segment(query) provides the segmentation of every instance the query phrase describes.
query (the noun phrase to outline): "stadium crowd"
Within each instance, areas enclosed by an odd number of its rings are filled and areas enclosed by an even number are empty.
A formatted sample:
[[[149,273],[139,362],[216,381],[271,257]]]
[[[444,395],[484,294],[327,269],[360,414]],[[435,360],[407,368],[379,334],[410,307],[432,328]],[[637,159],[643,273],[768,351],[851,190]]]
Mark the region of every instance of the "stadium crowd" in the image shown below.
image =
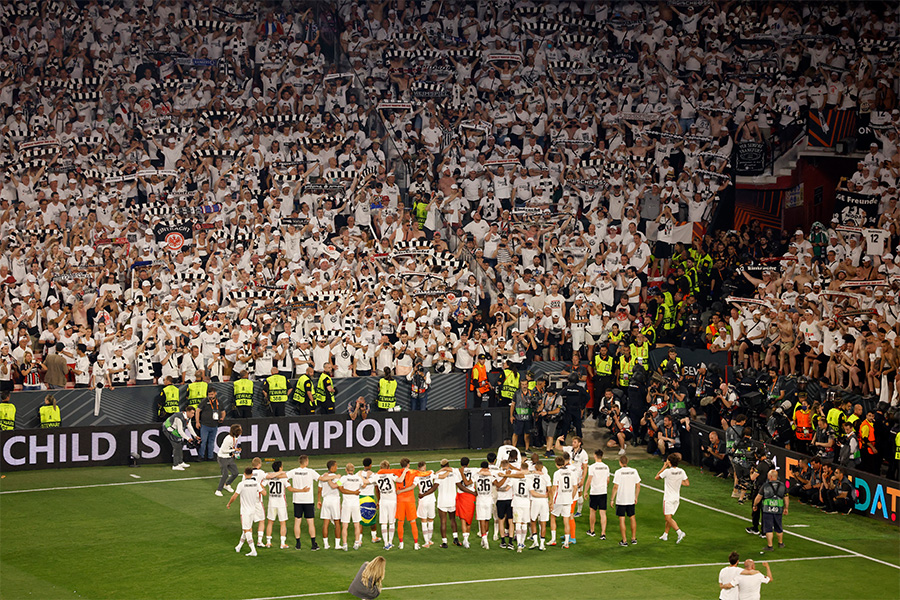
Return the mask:
[[[736,365],[770,371],[778,400],[803,403],[777,387],[800,379],[879,396],[884,402],[858,443],[867,467],[896,462],[889,422],[897,397],[897,268],[890,250],[900,245],[896,191],[898,109],[891,41],[897,34],[896,7],[871,2],[849,5],[713,2],[637,3],[340,2],[334,6],[245,2],[211,3],[169,0],[152,3],[20,3],[4,5],[0,93],[6,177],[0,196],[1,389],[178,382],[217,381],[330,371],[334,377],[381,376],[385,368],[421,387],[416,373],[472,372],[472,399],[511,403],[532,361],[582,359],[578,375],[593,394],[592,412],[611,427],[613,447],[648,437],[663,455],[675,446],[678,430],[695,413],[727,426],[741,403],[711,368],[685,378],[681,359],[672,356],[654,379],[641,371],[652,347],[670,345],[730,353]],[[877,130],[877,140],[846,189],[881,192],[880,219],[872,231],[843,230],[844,221],[783,234],[752,224],[737,232],[710,228],[719,199],[732,194],[731,156],[736,143],[792,141],[806,113],[856,108]],[[813,416],[795,417],[792,405],[787,418],[807,436]],[[838,397],[809,408],[828,419]],[[853,281],[870,282],[853,295],[842,291]],[[500,382],[483,383],[490,372],[500,372]]]

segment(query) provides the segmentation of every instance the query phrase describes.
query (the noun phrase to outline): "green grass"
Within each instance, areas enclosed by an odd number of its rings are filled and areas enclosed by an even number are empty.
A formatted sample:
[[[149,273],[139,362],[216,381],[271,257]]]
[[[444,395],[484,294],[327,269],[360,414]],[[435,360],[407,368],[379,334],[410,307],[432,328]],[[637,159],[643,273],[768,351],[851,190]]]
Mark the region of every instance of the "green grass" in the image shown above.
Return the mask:
[[[239,506],[226,510],[227,497],[214,497],[215,479],[178,480],[219,474],[215,463],[195,464],[182,474],[163,466],[68,469],[9,473],[0,483],[0,492],[163,479],[167,482],[0,495],[0,598],[201,598],[244,599],[344,591],[360,563],[385,552],[365,535],[361,550],[309,552],[307,539],[303,551],[263,549],[255,560],[233,552],[239,535]],[[406,550],[390,550],[385,588],[425,584],[441,584],[422,588],[384,589],[383,599],[425,598],[585,597],[585,590],[612,589],[616,598],[717,598],[717,575],[729,552],[736,549],[746,558],[759,559],[763,540],[745,533],[746,521],[683,501],[692,500],[732,513],[749,516],[749,505],[740,506],[730,498],[729,483],[687,467],[692,486],[684,488],[677,520],[688,536],[680,545],[657,540],[663,526],[661,493],[643,488],[638,507],[638,546],[618,548],[618,522],[611,514],[606,541],[586,536],[588,510],[578,521],[578,544],[569,549],[549,548],[546,552],[526,551],[521,555],[493,546],[489,552],[478,548],[474,534],[472,548],[413,550],[408,529]],[[834,548],[787,534],[786,547],[769,556],[772,560],[840,556],[836,558],[771,564],[776,581],[763,589],[763,598],[900,598],[900,569],[848,554],[861,553],[897,566],[900,561],[900,539],[897,528],[858,516],[830,515],[793,503],[785,525],[809,525],[787,530],[844,548]],[[651,480],[661,464],[655,459],[633,460],[647,486],[661,487]],[[437,460],[443,456],[480,455],[474,451],[418,453],[413,459]],[[712,565],[623,572],[619,569],[708,564]],[[312,466],[320,468],[330,456],[313,457]],[[526,579],[470,583],[474,580],[518,578]],[[348,594],[332,594],[325,598],[344,598]],[[400,455],[384,455],[395,463]],[[292,522],[288,542],[293,545]],[[337,456],[341,466],[348,458]],[[566,577],[535,577],[562,574]]]

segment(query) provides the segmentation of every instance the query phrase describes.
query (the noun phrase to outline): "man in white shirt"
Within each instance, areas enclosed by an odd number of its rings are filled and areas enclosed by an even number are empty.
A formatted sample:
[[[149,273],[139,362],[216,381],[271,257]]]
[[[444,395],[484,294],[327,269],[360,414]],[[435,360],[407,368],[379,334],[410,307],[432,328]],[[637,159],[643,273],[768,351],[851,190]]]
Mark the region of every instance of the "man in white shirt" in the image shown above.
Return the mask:
[[[292,497],[294,505],[294,532],[296,540],[296,550],[301,548],[300,536],[302,519],[306,520],[308,533],[311,540],[311,548],[314,552],[319,549],[316,539],[316,533],[314,517],[314,494],[313,490],[314,482],[318,480],[319,475],[315,470],[308,468],[309,460],[308,455],[300,455],[298,462],[298,467],[287,472],[290,482],[287,489],[293,493]]]
[[[436,474],[429,472],[429,474],[415,477],[414,482],[418,489],[418,500],[416,514],[422,525],[423,536],[424,542],[423,547],[427,548],[432,545],[433,525],[436,507],[436,493],[438,489],[436,482]],[[418,464],[418,471],[426,472],[426,462],[420,461]]]
[[[349,462],[346,466],[346,474],[341,479],[339,490],[342,495],[341,518],[341,546],[344,551],[348,550],[347,536],[350,522],[354,523],[354,550],[359,549],[362,543],[362,532],[360,502],[360,492],[365,482],[362,475],[355,473],[355,466]]]
[[[440,530],[442,538],[441,548],[447,549],[447,522],[449,517],[453,532],[453,545],[461,546],[458,537],[458,527],[455,514],[456,506],[457,484],[462,481],[458,470],[450,468],[448,459],[442,459],[441,468],[437,473],[438,494],[437,503],[437,508],[440,519]]]
[[[380,463],[381,470],[375,477],[375,487],[376,499],[379,509],[378,513],[385,550],[393,548],[393,539],[395,531],[395,525],[397,505],[397,482],[404,480],[409,467],[403,469],[399,476],[389,472],[381,472],[390,469],[390,463],[385,460]]]
[[[280,522],[280,549],[286,549],[290,548],[286,543],[286,523],[288,518],[286,509],[285,494],[287,483],[287,476],[282,470],[282,461],[274,461],[272,465],[272,473],[267,473],[265,481],[268,486],[269,503],[268,507],[266,529],[266,547],[270,549],[273,525],[276,519]]]
[[[620,468],[615,472],[613,482],[614,483],[611,500],[616,506],[616,513],[619,518],[621,537],[620,546],[627,546],[626,535],[626,517],[630,517],[630,522],[632,535],[630,544],[637,544],[636,535],[636,529],[635,506],[638,500],[640,488],[640,476],[634,468],[628,466],[628,455],[620,455],[619,460]]]
[[[586,535],[595,537],[595,526],[597,513],[600,512],[600,522],[601,526],[600,539],[605,540],[605,534],[607,523],[607,494],[610,471],[608,465],[602,462],[603,452],[600,448],[594,451],[595,462],[588,467],[585,485],[585,493],[589,495],[589,522],[590,528]]]
[[[676,543],[680,543],[686,535],[681,531],[673,517],[680,502],[680,487],[690,485],[687,475],[678,465],[680,460],[680,453],[669,454],[662,468],[655,477],[656,481],[661,479],[665,482],[664,491],[664,506],[665,528],[664,532],[659,539],[667,542],[669,529],[673,527],[677,535]]]
[[[240,552],[245,541],[250,546],[250,551],[246,556],[257,556],[257,552],[253,541],[252,530],[260,495],[266,493],[265,488],[261,486],[259,481],[253,479],[253,467],[246,467],[244,473],[244,478],[238,485],[234,493],[225,507],[229,508],[236,499],[240,498],[240,510],[242,534],[239,543],[235,548],[236,552]]]
[[[323,522],[322,528],[323,534],[323,546],[326,550],[330,549],[328,538],[329,526],[334,523],[336,549],[341,549],[340,536],[340,493],[339,489],[340,481],[337,471],[337,461],[329,460],[326,464],[327,472],[318,477],[318,503],[320,507],[320,517]]]
[[[738,565],[739,557],[738,552],[734,551],[729,554],[729,566],[723,567],[720,571],[718,579],[720,590],[719,600],[739,600],[739,592],[737,588],[731,586],[731,582],[740,574],[743,569]]]
[[[761,585],[773,581],[771,570],[768,562],[763,562],[767,572],[765,576],[755,568],[754,560],[748,559],[745,562],[745,568],[734,579],[730,585],[738,588],[739,595],[738,596],[739,600],[759,600]]]
[[[578,482],[577,474],[567,466],[563,456],[556,456],[557,471],[553,474],[553,502],[551,512],[554,518],[551,522],[551,546],[556,545],[556,522],[555,517],[562,517],[563,521],[565,534],[563,548],[568,548],[570,541],[570,519],[572,512],[572,505]]]

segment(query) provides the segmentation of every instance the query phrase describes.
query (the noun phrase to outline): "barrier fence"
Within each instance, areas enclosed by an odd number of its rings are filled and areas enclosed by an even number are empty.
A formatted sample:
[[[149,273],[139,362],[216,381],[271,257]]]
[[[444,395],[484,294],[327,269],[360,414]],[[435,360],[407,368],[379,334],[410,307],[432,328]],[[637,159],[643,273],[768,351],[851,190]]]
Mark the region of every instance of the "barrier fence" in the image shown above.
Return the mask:
[[[331,415],[241,420],[243,434],[239,440],[243,457],[280,457],[303,454],[362,454],[381,451],[425,450],[498,447],[508,426],[504,409],[473,410],[420,411],[393,413],[375,413],[366,419],[352,420],[346,415]],[[172,461],[172,445],[161,432],[160,423],[121,426],[81,427],[0,432],[0,471],[71,467],[127,465],[131,463],[168,463]],[[229,425],[218,427],[215,449],[228,433]],[[197,456],[196,450],[185,448],[186,456]]]

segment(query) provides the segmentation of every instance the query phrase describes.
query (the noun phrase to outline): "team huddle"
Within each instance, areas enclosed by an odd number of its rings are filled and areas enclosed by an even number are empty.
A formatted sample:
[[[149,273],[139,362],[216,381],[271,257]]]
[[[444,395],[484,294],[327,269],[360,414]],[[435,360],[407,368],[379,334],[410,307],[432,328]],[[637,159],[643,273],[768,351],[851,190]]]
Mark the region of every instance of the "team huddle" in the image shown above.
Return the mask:
[[[256,546],[272,548],[272,531],[276,520],[280,526],[280,548],[287,549],[287,491],[293,495],[295,549],[301,549],[302,526],[305,521],[312,551],[318,550],[315,508],[320,509],[322,547],[330,550],[329,533],[333,535],[334,549],[348,551],[352,523],[352,547],[358,550],[363,543],[364,528],[369,526],[372,543],[382,542],[385,550],[393,549],[395,534],[403,550],[406,521],[410,525],[415,550],[432,547],[435,521],[439,521],[440,548],[448,548],[448,529],[452,534],[452,545],[469,548],[473,526],[483,549],[490,549],[491,524],[493,520],[493,540],[503,549],[522,551],[530,538],[530,549],[541,550],[557,545],[558,520],[562,521],[562,548],[576,543],[576,517],[580,517],[585,496],[590,500],[589,536],[594,537],[598,513],[600,517],[600,539],[606,539],[607,499],[611,470],[603,461],[603,450],[596,450],[592,464],[578,436],[568,447],[561,436],[557,441],[553,477],[536,453],[524,458],[514,446],[505,444],[477,465],[472,465],[468,457],[461,457],[459,467],[452,467],[445,458],[437,469],[429,470],[423,460],[413,468],[409,459],[403,458],[398,469],[385,460],[375,469],[370,458],[363,459],[361,470],[349,462],[340,473],[336,460],[329,460],[324,474],[309,467],[309,456],[300,455],[297,467],[285,472],[281,461],[274,461],[270,473],[262,470],[262,461],[255,457],[235,489],[224,487],[233,494],[226,507],[239,498],[242,534],[235,551],[240,552],[247,542],[250,556],[257,556]],[[620,456],[610,498],[619,519],[622,546],[628,546],[625,523],[630,518],[631,544],[637,544],[635,511],[640,489],[640,475],[629,465],[627,456]],[[661,539],[666,540],[670,526],[675,528],[680,543],[684,536],[673,518],[680,496],[680,486],[689,484],[685,472],[678,467],[679,455],[671,455],[655,478],[665,480],[664,511],[666,526]],[[257,523],[257,544],[253,540],[253,527]],[[421,545],[417,521],[422,525]],[[268,495],[268,510],[263,504]]]

